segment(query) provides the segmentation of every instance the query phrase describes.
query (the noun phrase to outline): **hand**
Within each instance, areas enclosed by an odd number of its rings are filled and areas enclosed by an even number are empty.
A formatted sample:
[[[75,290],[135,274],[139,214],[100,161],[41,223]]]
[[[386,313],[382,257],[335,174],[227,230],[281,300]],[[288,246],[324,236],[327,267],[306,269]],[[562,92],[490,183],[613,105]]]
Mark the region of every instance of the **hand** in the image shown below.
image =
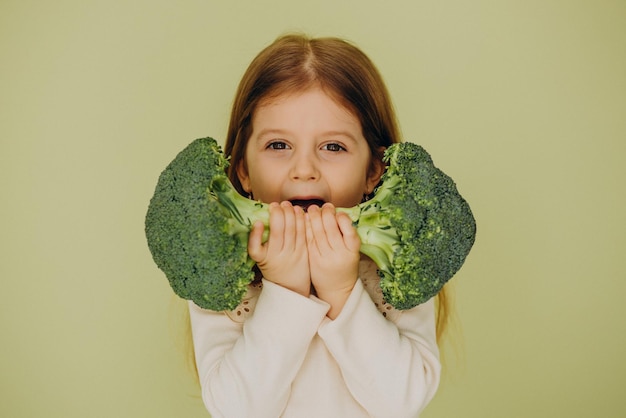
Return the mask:
[[[264,278],[307,297],[309,296],[311,284],[305,232],[305,217],[303,209],[298,206],[293,206],[290,202],[270,203],[270,217],[269,222],[270,228],[268,241],[262,243],[263,225],[260,221],[254,225],[249,237],[248,250],[250,256],[257,264],[262,273]]]
[[[309,207],[306,217],[306,234],[311,280],[319,298],[331,304],[331,309],[327,315],[332,318],[338,315],[351,292],[358,277],[358,269],[360,257],[360,240],[350,218],[344,213],[336,213],[335,208],[331,203],[325,203],[321,209],[316,206]]]

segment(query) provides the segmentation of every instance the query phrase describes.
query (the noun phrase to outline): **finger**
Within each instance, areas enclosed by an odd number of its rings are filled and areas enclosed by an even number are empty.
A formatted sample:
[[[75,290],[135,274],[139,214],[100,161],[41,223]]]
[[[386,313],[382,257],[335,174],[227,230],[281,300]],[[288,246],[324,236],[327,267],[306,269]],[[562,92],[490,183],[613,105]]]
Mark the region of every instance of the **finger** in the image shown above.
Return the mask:
[[[297,249],[303,249],[306,245],[306,228],[305,213],[301,206],[294,206],[294,213],[296,242],[295,243]]]
[[[328,245],[333,249],[339,248],[344,246],[342,234],[338,226],[335,208],[331,203],[325,203],[322,207],[321,214],[322,224]]]
[[[351,251],[356,252],[360,251],[361,240],[357,232],[355,227],[353,226],[351,218],[345,213],[339,212],[336,217],[338,226],[341,233],[343,237],[344,245]]]
[[[253,224],[249,237],[248,244],[248,252],[251,259],[258,263],[262,261],[265,257],[267,253],[267,248],[262,242],[262,238],[264,230],[264,226],[262,221],[258,221]]]
[[[283,247],[284,232],[285,224],[284,214],[282,209],[278,203],[274,202],[269,205],[269,211],[270,215],[269,220],[269,227],[270,225],[268,244],[275,247],[279,249]]]
[[[283,237],[283,248],[291,248],[291,249],[295,246],[296,238],[296,229],[295,212],[292,204],[288,201],[284,201],[280,203],[280,207],[283,213],[284,226]]]
[[[307,247],[310,253],[315,253],[319,254],[319,249],[317,244],[316,235],[314,231],[313,223],[315,218],[315,223],[319,223],[319,210],[316,206],[312,206],[307,209],[305,216],[305,228]]]

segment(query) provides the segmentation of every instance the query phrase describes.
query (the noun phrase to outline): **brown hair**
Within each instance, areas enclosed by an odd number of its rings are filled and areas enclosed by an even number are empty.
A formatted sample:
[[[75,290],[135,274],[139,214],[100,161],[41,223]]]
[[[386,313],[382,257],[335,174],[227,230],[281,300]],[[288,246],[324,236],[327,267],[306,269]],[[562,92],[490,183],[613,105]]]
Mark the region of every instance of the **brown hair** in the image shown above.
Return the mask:
[[[229,177],[235,187],[241,194],[246,195],[237,175],[237,167],[245,162],[245,149],[252,132],[252,118],[257,107],[265,101],[283,95],[305,90],[312,87],[319,87],[349,110],[359,119],[364,136],[372,152],[372,161],[381,161],[384,148],[401,141],[398,124],[389,94],[382,77],[373,63],[359,48],[344,40],[336,38],[312,38],[298,34],[289,34],[278,38],[255,57],[244,74],[237,90],[232,109],[224,150],[225,154],[230,157]],[[437,297],[437,336],[441,337],[448,321],[449,303],[444,288]]]

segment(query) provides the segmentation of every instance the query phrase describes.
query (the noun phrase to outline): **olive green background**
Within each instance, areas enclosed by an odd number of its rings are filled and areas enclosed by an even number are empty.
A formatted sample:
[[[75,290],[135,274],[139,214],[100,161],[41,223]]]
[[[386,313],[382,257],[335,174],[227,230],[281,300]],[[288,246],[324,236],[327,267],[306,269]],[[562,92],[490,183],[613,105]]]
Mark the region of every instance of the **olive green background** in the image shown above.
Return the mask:
[[[626,37],[626,1],[574,1],[434,1],[266,1],[62,0],[56,1],[0,0],[0,417],[206,417],[197,388],[182,359],[182,303],[173,296],[165,279],[153,264],[143,236],[143,218],[159,172],[189,141],[207,134],[223,140],[235,86],[251,58],[278,35],[291,30],[345,37],[357,43],[377,63],[389,86],[406,140],[420,142],[432,155],[437,165],[452,176],[473,208],[478,224],[478,240],[464,267],[453,280],[458,321],[446,350],[447,371],[437,396],[423,415],[427,418],[626,417],[626,336],[625,269]]]

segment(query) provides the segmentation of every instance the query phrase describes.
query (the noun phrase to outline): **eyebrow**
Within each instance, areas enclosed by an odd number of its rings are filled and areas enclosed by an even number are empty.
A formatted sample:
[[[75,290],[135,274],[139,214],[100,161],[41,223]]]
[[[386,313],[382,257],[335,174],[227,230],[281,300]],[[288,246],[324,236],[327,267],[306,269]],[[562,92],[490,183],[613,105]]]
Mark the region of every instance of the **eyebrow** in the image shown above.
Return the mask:
[[[277,134],[278,135],[283,135],[288,133],[289,132],[284,130],[278,129],[273,129],[265,128],[267,129],[263,129],[256,134],[252,133],[256,136],[260,138],[264,136]]]
[[[352,141],[357,142],[357,138],[353,134],[348,131],[340,130],[335,131],[331,130],[332,131],[324,131],[318,136],[323,137],[334,137],[339,136],[346,137]],[[290,131],[279,129],[275,129],[267,128],[261,130],[255,136],[258,138],[262,138],[268,135],[288,135]]]

